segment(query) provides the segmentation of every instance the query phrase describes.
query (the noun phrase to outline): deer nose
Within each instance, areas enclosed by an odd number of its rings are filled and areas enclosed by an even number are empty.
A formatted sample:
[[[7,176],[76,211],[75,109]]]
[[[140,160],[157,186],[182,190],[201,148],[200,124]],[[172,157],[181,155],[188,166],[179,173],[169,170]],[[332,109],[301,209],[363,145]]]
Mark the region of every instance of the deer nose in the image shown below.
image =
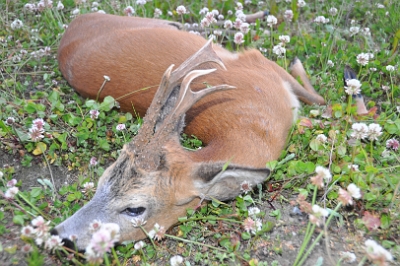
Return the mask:
[[[63,238],[62,241],[62,242],[64,246],[64,247],[68,248],[72,250],[76,250],[76,247],[74,242],[67,238]],[[58,235],[58,232],[54,227],[50,232],[51,235]],[[77,250],[80,251],[82,250]]]

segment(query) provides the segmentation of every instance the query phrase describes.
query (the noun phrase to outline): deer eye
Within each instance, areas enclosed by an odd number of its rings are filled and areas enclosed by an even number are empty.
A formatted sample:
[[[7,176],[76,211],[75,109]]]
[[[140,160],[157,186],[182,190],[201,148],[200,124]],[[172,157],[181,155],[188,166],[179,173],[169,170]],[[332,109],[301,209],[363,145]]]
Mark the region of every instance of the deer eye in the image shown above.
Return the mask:
[[[122,212],[124,212],[128,215],[134,217],[138,216],[142,214],[143,214],[146,209],[147,208],[142,207],[139,207],[135,208],[127,208]]]

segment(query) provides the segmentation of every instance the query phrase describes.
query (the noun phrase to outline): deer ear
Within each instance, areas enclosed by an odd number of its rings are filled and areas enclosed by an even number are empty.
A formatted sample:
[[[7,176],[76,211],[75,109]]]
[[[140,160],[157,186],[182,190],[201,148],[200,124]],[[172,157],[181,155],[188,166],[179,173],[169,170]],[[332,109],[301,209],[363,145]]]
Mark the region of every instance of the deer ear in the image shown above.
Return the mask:
[[[194,184],[198,194],[203,196],[209,200],[213,198],[223,201],[231,199],[243,193],[242,184],[247,183],[250,187],[254,187],[258,184],[263,182],[270,176],[270,170],[267,168],[255,168],[230,165],[225,168],[223,163],[201,163],[197,169],[194,178]]]

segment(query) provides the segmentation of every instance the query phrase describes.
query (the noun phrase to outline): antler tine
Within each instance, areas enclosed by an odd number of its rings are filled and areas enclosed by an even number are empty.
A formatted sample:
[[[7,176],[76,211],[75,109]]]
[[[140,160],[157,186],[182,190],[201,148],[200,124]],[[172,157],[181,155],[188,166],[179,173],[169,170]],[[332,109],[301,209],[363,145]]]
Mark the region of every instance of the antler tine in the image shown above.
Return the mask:
[[[193,92],[190,88],[190,83],[196,78],[200,76],[206,75],[217,70],[215,69],[209,69],[207,70],[194,70],[187,74],[181,83],[181,87],[177,105],[173,111],[174,115],[180,115],[185,113],[198,101],[207,95],[214,92],[222,90],[234,89],[236,87],[224,84],[203,89],[197,92]]]
[[[205,45],[198,51],[189,58],[178,67],[172,74],[171,80],[171,84],[178,81],[187,75],[187,73],[194,69],[201,64],[209,62],[213,62],[217,64],[226,71],[226,68],[222,61],[216,53],[212,47],[212,39],[209,39]]]

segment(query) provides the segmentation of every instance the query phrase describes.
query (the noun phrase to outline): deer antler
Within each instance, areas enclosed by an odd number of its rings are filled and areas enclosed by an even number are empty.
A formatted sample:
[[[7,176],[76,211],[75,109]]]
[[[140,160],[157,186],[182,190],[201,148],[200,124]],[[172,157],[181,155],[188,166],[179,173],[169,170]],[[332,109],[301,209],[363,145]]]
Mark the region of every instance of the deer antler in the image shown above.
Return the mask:
[[[181,84],[179,99],[174,111],[174,115],[181,115],[185,113],[198,101],[207,95],[213,92],[220,90],[224,90],[236,88],[228,85],[222,85],[206,88],[197,92],[193,92],[189,87],[191,82],[196,78],[200,76],[206,75],[217,70],[215,69],[210,69],[208,70],[196,70],[192,71],[186,75]]]
[[[205,63],[213,62],[226,69],[223,63],[213,49],[211,40],[209,40],[202,48],[179,66],[176,70],[172,72],[174,65],[172,65],[165,71],[158,89],[144,119],[144,123],[137,136],[129,147],[134,149],[136,156],[142,157],[135,162],[141,169],[157,168],[159,154],[153,151],[157,150],[167,138],[178,135],[183,128],[183,122],[185,113],[198,101],[209,94],[221,90],[225,90],[235,88],[228,85],[221,85],[208,88],[195,92],[190,89],[191,82],[196,78],[216,71],[216,68],[212,69],[192,70]]]
[[[162,114],[163,116],[162,108],[165,106],[166,102],[170,97],[174,88],[179,85],[179,81],[189,72],[200,65],[205,63],[212,62],[216,63],[224,69],[226,69],[222,61],[215,52],[212,47],[212,40],[210,39],[199,51],[194,54],[179,66],[176,70],[172,72],[174,65],[171,65],[165,72],[162,78],[160,85],[146,114],[145,121],[136,138],[135,142],[137,149],[140,146],[145,146],[148,142],[156,130],[156,125],[163,119]]]

